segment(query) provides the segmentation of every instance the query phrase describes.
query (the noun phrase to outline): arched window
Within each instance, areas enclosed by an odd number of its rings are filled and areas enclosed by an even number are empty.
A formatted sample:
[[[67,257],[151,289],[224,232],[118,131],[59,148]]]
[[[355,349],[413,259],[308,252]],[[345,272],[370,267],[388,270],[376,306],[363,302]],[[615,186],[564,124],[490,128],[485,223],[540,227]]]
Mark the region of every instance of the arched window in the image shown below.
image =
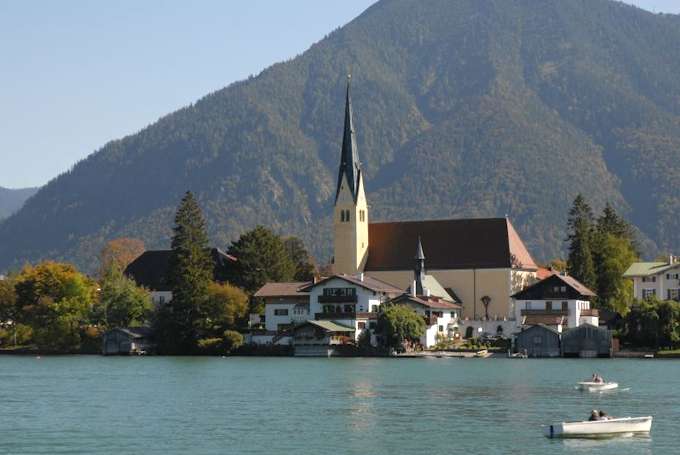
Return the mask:
[[[474,330],[472,326],[468,326],[466,329],[465,336],[465,338],[469,338],[468,339],[473,337]]]
[[[341,222],[345,222],[345,210],[341,210]]]
[[[496,330],[497,335],[502,335],[503,333],[503,327],[500,325],[499,324]]]
[[[348,222],[350,221],[350,211],[348,210],[346,210],[345,221]]]

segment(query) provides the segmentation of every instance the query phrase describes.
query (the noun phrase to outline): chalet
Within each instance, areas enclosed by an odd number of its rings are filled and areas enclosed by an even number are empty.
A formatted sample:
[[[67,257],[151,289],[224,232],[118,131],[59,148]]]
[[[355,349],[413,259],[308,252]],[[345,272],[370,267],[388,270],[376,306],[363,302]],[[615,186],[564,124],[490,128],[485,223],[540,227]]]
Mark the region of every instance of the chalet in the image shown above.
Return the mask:
[[[597,296],[591,290],[572,277],[562,274],[553,274],[540,281],[513,295],[515,318],[519,326],[529,326],[541,324],[560,331],[564,328],[573,328],[585,323],[598,326],[598,311],[591,308],[590,300]]]
[[[632,264],[624,274],[624,277],[629,278],[633,281],[634,291],[634,297],[640,300],[655,297],[661,300],[673,300],[680,301],[680,261],[678,257],[670,255],[667,261],[659,262],[639,262]]]
[[[309,293],[303,289],[314,283],[308,282],[286,282],[284,283],[267,283],[254,294],[254,297],[262,299],[265,305],[265,327],[268,332],[277,332],[287,330],[293,325],[302,323],[310,319]]]
[[[169,280],[169,263],[172,252],[171,250],[148,250],[143,253],[125,268],[124,274],[136,281],[137,285],[145,287],[150,291],[153,302],[157,305],[162,305],[169,302],[172,298],[171,284]],[[217,282],[223,282],[227,281],[232,271],[232,267],[237,259],[217,248],[211,248],[210,253],[214,266],[213,271],[213,279]]]
[[[354,351],[346,349],[352,344],[355,338],[355,329],[332,321],[324,320],[311,320],[298,326],[293,329],[293,343],[295,347],[294,352],[294,356],[320,356],[327,357],[346,354]]]

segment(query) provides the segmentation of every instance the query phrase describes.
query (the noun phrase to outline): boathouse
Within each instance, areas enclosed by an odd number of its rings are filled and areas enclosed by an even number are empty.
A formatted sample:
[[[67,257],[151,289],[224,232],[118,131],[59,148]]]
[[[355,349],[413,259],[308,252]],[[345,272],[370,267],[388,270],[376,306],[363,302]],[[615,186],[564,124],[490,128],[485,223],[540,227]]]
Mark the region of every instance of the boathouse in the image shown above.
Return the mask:
[[[562,355],[565,357],[583,357],[587,358],[598,357],[612,357],[612,332],[604,327],[599,327],[589,324],[583,324],[578,327],[567,330],[562,335]]]
[[[530,357],[559,357],[561,353],[560,346],[560,334],[556,329],[542,324],[538,324],[525,329],[516,336],[516,348],[519,353],[523,353]]]

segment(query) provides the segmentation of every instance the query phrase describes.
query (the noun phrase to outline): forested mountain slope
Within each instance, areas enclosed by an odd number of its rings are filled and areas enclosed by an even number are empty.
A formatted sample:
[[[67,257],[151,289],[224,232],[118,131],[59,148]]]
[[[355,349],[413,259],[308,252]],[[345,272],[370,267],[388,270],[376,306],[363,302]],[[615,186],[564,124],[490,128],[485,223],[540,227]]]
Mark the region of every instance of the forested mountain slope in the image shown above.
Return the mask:
[[[373,220],[509,215],[538,260],[562,254],[566,213],[575,195],[582,191],[597,209],[608,200],[639,228],[648,245],[663,250],[680,249],[680,16],[654,14],[611,0],[383,0],[291,61],[273,65],[256,77],[226,87],[126,138],[111,142],[41,189],[19,212],[0,225],[0,268],[45,257],[73,260],[82,266],[94,267],[96,253],[106,239],[118,236],[140,237],[151,247],[167,246],[175,206],[188,188],[196,193],[206,213],[213,242],[223,247],[247,228],[263,223],[283,233],[302,236],[321,262],[330,259],[330,214],[341,140],[345,76],[351,67],[355,123]]]

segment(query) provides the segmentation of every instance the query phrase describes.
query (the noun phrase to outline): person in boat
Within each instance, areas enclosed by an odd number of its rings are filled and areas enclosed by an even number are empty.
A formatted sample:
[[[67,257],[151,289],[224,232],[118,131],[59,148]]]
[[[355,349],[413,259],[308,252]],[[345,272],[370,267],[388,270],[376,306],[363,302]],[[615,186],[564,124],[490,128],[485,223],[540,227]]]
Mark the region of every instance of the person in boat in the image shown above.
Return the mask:
[[[596,410],[592,410],[591,413],[591,414],[588,420],[591,421],[597,421],[601,420],[600,416],[600,412]]]
[[[608,420],[612,418],[604,411],[600,410],[599,413],[599,420]]]

